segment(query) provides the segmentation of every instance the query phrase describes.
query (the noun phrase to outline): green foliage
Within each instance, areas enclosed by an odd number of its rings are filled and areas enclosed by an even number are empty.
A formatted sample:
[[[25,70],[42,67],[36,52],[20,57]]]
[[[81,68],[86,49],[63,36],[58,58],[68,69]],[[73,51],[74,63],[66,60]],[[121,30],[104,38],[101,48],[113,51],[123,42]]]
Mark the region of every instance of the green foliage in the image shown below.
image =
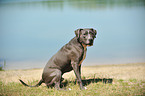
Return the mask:
[[[122,79],[117,80],[120,82],[121,82],[125,81]]]
[[[48,88],[45,86],[41,85],[40,87],[36,87],[32,88],[26,87],[19,83],[14,83],[14,82],[6,84],[5,84],[2,82],[0,82],[0,96],[124,96],[145,95],[145,85],[144,81],[137,81],[136,79],[135,83],[133,79],[131,80],[126,81],[124,80],[113,80],[113,84],[107,83],[106,84],[100,81],[96,83],[97,82],[91,82],[90,84],[86,85],[87,89],[85,90],[80,90],[78,85],[71,81],[67,81],[68,83],[66,87],[63,88],[67,89],[67,90],[57,90],[52,87],[53,88]],[[32,82],[34,83],[38,82],[36,81]],[[70,87],[71,89],[72,90],[68,90]],[[66,81],[67,80],[63,81],[66,82]]]
[[[2,67],[0,67],[0,71],[2,71]]]

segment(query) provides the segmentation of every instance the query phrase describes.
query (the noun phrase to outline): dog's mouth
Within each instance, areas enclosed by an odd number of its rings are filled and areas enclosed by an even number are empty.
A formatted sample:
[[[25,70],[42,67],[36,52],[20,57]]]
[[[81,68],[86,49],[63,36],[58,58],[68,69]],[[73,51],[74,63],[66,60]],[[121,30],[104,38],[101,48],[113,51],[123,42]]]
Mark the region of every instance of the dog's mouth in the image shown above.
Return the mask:
[[[82,42],[83,44],[89,46],[93,46],[93,42],[86,43]]]
[[[87,43],[89,44],[85,44],[88,46],[93,46],[93,43]]]
[[[80,43],[84,43],[82,44],[89,46],[93,46],[93,41],[95,40],[92,39],[88,40],[90,39],[86,40],[85,40]]]
[[[87,46],[93,46],[93,41],[86,43]]]
[[[86,45],[91,46],[93,45],[93,39],[89,40],[88,41],[86,44]]]

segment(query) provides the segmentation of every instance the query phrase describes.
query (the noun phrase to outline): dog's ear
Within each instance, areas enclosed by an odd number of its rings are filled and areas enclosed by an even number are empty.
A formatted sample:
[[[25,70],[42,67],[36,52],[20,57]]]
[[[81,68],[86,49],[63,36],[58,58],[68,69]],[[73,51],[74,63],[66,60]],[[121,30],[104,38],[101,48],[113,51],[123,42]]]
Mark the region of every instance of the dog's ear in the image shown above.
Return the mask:
[[[91,29],[94,33],[94,34],[96,38],[97,31],[95,29],[91,28],[90,31]]]
[[[97,32],[95,29],[91,28],[92,29],[89,29],[93,31],[96,36]]]
[[[84,29],[76,29],[78,30],[75,30],[76,37],[78,37],[79,38],[81,31],[82,30]]]

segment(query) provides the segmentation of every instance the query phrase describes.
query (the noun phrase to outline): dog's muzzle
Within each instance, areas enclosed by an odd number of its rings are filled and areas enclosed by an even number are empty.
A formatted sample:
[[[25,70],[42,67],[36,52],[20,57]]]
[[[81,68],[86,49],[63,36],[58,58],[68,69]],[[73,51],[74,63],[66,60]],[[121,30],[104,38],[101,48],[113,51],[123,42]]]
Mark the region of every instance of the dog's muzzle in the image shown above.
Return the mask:
[[[92,46],[93,44],[94,39],[93,41],[93,39],[89,39],[87,45]]]

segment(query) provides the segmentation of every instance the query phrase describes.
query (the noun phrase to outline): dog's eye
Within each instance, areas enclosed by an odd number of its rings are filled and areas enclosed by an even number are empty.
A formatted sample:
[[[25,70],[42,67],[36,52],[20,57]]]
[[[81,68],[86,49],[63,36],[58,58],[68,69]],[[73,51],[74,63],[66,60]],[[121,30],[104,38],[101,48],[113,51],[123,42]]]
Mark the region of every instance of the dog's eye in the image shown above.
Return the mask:
[[[94,37],[95,38],[97,37],[93,34],[95,33],[90,33],[90,35]]]
[[[89,33],[87,32],[86,32],[82,35],[87,35]]]
[[[91,35],[95,35],[91,32],[90,33]]]

